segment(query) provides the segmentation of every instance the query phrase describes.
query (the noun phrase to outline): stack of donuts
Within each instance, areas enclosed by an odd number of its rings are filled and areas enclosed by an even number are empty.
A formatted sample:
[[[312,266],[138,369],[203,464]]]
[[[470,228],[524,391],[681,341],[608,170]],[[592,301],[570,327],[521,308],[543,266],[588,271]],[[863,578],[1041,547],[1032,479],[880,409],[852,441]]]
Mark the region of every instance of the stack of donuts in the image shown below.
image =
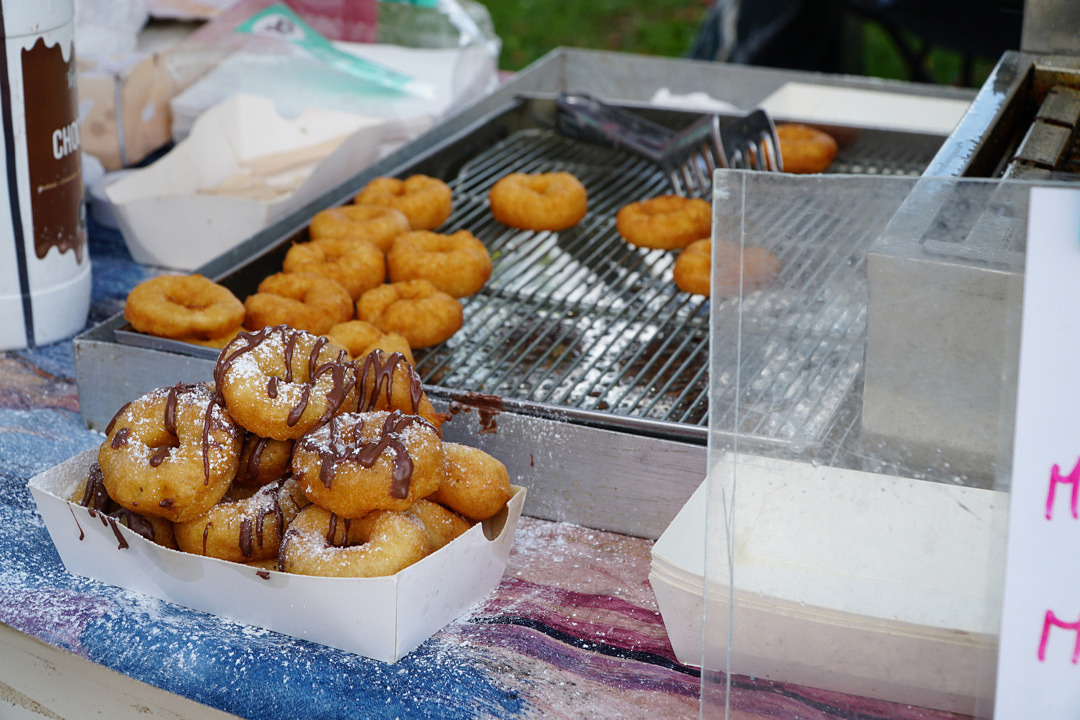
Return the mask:
[[[329,338],[282,325],[237,333],[223,348],[216,363],[213,384],[181,384],[156,389],[122,406],[113,418],[83,487],[71,500],[108,515],[154,542],[190,553],[292,573],[328,576],[369,577],[393,574],[449,543],[477,522],[493,517],[511,496],[508,474],[502,462],[478,449],[442,440],[441,427],[446,417],[434,410],[414,369],[401,353],[377,350],[356,359]]]
[[[452,188],[439,179],[417,174],[404,179],[381,177],[371,180],[348,204],[319,211],[309,221],[308,240],[289,247],[280,271],[263,279],[255,292],[241,302],[229,289],[199,275],[164,275],[143,282],[129,293],[123,314],[139,332],[220,348],[242,330],[251,331],[282,324],[330,337],[359,357],[374,348],[402,352],[412,362],[411,351],[448,341],[463,325],[462,299],[480,291],[490,278],[494,266],[485,245],[466,229],[444,234],[437,231],[453,212]],[[489,193],[493,217],[512,227],[534,230],[563,230],[580,222],[587,210],[587,193],[579,180],[569,173],[513,173],[496,182]]]

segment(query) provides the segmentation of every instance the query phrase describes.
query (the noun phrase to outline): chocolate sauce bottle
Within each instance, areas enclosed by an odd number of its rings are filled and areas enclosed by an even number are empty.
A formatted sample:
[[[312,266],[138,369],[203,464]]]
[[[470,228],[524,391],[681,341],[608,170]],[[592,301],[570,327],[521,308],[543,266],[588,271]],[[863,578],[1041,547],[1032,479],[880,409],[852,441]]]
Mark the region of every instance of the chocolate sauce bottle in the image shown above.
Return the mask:
[[[74,9],[73,0],[0,0],[0,33],[4,51],[0,55],[0,146],[3,152],[0,176],[0,350],[43,345],[74,335],[86,324],[90,300],[91,280],[83,195],[74,39]]]

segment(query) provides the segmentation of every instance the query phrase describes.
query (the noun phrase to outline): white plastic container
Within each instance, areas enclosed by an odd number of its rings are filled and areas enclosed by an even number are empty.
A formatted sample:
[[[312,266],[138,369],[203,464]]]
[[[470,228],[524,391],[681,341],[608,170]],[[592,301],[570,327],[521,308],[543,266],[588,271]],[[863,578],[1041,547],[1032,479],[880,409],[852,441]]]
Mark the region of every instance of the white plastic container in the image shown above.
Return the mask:
[[[90,302],[91,280],[83,199],[74,44],[74,8],[72,0],[0,0],[0,31],[5,47],[0,62],[0,146],[4,152],[0,180],[0,350],[48,344],[74,334],[85,325]]]

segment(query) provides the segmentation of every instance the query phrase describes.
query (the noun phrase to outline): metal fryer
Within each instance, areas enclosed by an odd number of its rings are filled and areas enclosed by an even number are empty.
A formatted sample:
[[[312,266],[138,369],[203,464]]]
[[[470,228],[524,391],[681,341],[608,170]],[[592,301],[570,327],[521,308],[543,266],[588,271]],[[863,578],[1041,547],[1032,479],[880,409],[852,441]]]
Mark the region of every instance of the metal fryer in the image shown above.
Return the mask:
[[[554,99],[526,72],[516,87],[510,86],[437,132],[391,156],[317,204],[325,206],[346,201],[357,188],[376,174],[428,173],[453,183],[457,208],[446,229],[466,227],[483,239],[497,260],[490,286],[466,303],[467,326],[447,344],[416,356],[432,398],[458,414],[447,426],[449,440],[459,436],[499,456],[520,479],[539,490],[530,494],[530,514],[644,536],[658,535],[704,475],[708,410],[708,303],[675,291],[670,278],[671,254],[633,250],[616,237],[613,214],[623,203],[663,191],[663,178],[654,170],[610,151],[573,144],[551,131]],[[152,387],[182,378],[208,377],[214,353],[129,334],[116,317],[76,341],[83,417],[100,427],[141,382]],[[850,272],[840,279],[832,311],[847,309],[855,322],[835,346],[843,371],[800,375],[805,396],[790,398],[791,416],[764,413],[749,431],[760,440],[806,448],[829,432],[862,367],[862,347],[857,338],[866,288],[859,276],[866,238],[855,238]],[[590,187],[590,216],[580,228],[560,234],[525,234],[492,223],[486,205],[486,188],[503,173],[516,169],[571,167]],[[202,269],[244,296],[266,275],[277,271],[290,241],[303,238],[313,207],[285,220]],[[942,141],[940,137],[862,129],[841,156],[835,170],[918,175]],[[745,83],[744,72],[759,81],[754,90],[765,94],[786,76],[726,67]],[[675,128],[695,115],[630,104]],[[832,319],[815,316],[822,306],[811,301],[804,316],[808,327],[832,327]],[[558,83],[583,73],[561,56]],[[774,322],[778,305],[761,302],[757,309],[763,322]],[[793,267],[813,268],[813,254],[786,258]],[[596,92],[605,72],[594,72],[584,88]],[[787,357],[792,368],[801,369],[806,358]],[[762,221],[782,224],[789,219],[782,213]],[[803,287],[822,281],[810,272]],[[597,56],[601,70],[610,70],[606,57]],[[715,65],[691,68],[716,72]],[[620,504],[609,503],[616,490]]]

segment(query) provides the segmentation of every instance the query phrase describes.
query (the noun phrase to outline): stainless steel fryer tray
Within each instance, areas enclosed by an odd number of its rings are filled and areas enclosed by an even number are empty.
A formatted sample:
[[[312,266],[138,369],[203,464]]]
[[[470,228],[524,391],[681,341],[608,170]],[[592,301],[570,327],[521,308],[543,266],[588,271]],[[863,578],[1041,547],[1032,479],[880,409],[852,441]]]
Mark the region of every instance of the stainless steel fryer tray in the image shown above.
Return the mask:
[[[512,107],[488,119],[473,135],[502,138],[473,155],[478,140],[448,143],[428,162],[400,168],[397,174],[428,172],[437,164],[454,191],[455,211],[443,230],[468,229],[483,241],[495,258],[492,279],[478,295],[466,300],[466,326],[446,344],[416,352],[417,367],[428,386],[514,399],[539,416],[581,411],[583,422],[704,444],[708,411],[709,301],[677,290],[671,276],[675,252],[641,250],[621,240],[615,227],[615,212],[627,202],[669,192],[661,170],[632,155],[562,137],[548,126],[550,98],[522,98]],[[803,385],[800,394],[775,381],[761,398],[759,415],[769,415],[746,430],[760,440],[812,444],[822,439],[833,411],[858,373],[847,358],[861,348],[842,341],[834,358],[807,363],[808,357],[828,357],[820,346],[836,324],[824,315],[838,306],[813,302],[823,294],[846,294],[838,312],[848,318],[847,304],[858,303],[858,264],[846,263],[847,273],[830,276],[828,288],[813,279],[818,268],[838,266],[831,256],[855,250],[835,237],[812,248],[774,248],[786,266],[807,276],[787,278],[784,296],[742,303],[747,323],[759,325],[761,342],[768,343],[772,317],[803,304],[806,325],[829,330],[805,333],[796,347],[772,348],[759,371]],[[590,191],[590,212],[580,225],[561,233],[517,231],[491,218],[487,197],[491,185],[509,172],[573,172]],[[839,168],[858,166],[869,172],[917,175],[930,158],[924,136],[861,130],[858,139],[840,152]],[[239,268],[221,280],[243,298],[258,280],[281,266],[267,267],[268,258]],[[159,341],[120,329],[116,339],[154,348]],[[782,213],[761,223],[776,229],[778,238],[789,219]],[[696,114],[660,113],[669,124],[684,124]],[[874,151],[887,148],[886,162],[879,162]]]
[[[531,487],[529,511],[531,515],[646,536],[656,537],[703,477],[705,466],[704,396],[699,390],[685,391],[680,387],[681,405],[696,408],[697,415],[675,415],[673,420],[615,415],[590,393],[582,393],[587,406],[576,407],[516,398],[513,394],[475,394],[476,388],[463,383],[468,392],[429,384],[429,391],[438,406],[463,409],[448,427],[448,438],[466,440],[499,455],[519,481]],[[554,111],[554,92],[580,88],[603,96],[631,98],[623,104],[639,108],[660,84],[678,92],[698,88],[749,106],[790,80],[870,87],[920,95],[951,94],[938,88],[804,76],[796,73],[580,51],[557,51],[493,94],[357,176],[334,191],[200,269],[214,279],[228,278],[239,295],[251,292],[261,276],[277,271],[289,241],[303,238],[308,218],[318,209],[343,202],[375,175],[421,172],[447,178],[458,177],[464,164],[519,131],[527,134],[547,127]],[[209,377],[214,353],[151,340],[152,348],[117,343],[123,335],[123,318],[114,317],[76,339],[76,366],[83,417],[93,427],[102,427],[122,401],[163,383]],[[703,305],[685,297],[672,301],[670,293],[664,302],[674,302],[674,317],[691,329],[686,342],[673,346],[688,369],[701,359],[696,378],[702,383],[707,345]],[[462,365],[452,365],[433,350],[420,358],[421,370],[440,382]],[[837,164],[840,170],[919,173],[919,163],[869,166],[857,156],[853,165]],[[902,134],[866,131],[860,139],[883,138],[877,152],[893,157],[904,146]],[[931,155],[942,138],[918,137],[918,157]],[[643,109],[676,124],[681,114],[688,123],[692,115]],[[505,303],[512,295],[497,276],[492,283]],[[470,223],[464,201],[451,224]],[[661,263],[644,275],[652,282],[667,269]],[[536,330],[521,348],[551,334]],[[646,346],[640,357],[656,355],[657,346]],[[494,304],[490,291],[482,301]]]

